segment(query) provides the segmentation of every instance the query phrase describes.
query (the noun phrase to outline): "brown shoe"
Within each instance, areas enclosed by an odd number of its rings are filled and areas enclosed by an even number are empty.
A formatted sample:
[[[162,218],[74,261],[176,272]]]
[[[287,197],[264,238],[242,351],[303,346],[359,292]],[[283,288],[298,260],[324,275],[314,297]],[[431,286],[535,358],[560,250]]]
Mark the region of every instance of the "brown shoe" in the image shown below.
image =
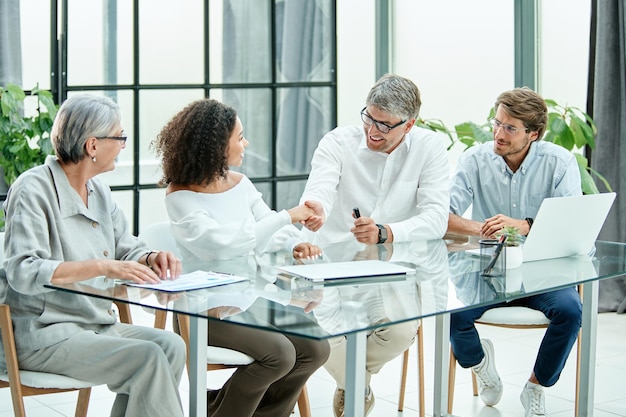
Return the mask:
[[[334,416],[337,417],[344,417],[345,399],[345,391],[337,387],[334,394],[333,402]]]
[[[345,401],[345,390],[338,388],[336,388],[334,395],[333,403],[334,415],[336,417],[344,417]],[[365,398],[365,402],[364,407],[365,416],[369,415],[373,408],[375,403],[375,398],[371,389],[371,387],[368,387],[369,393]]]
[[[368,394],[365,398],[365,402],[364,409],[365,416],[369,415],[373,408],[375,403],[375,398],[371,389],[372,388],[368,386],[369,396]]]

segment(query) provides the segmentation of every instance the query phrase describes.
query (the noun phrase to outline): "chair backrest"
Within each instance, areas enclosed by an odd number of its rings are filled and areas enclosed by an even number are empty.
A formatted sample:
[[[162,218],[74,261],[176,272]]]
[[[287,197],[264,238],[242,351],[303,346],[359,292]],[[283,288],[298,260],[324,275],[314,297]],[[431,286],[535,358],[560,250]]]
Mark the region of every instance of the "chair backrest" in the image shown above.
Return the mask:
[[[138,237],[148,245],[151,249],[162,250],[172,251],[176,256],[180,257],[180,252],[172,235],[169,222],[158,222],[150,225],[140,232]]]

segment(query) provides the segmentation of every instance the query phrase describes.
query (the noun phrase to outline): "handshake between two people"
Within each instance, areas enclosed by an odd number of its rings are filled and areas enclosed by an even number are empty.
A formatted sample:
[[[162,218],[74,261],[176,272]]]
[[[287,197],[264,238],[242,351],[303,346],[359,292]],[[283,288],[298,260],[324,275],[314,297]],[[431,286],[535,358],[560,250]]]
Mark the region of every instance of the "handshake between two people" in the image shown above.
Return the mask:
[[[307,200],[302,204],[293,208],[288,211],[291,217],[293,223],[298,222],[311,231],[316,232],[322,227],[326,219],[324,209],[320,202],[311,200]],[[377,244],[379,241],[379,227],[373,218],[364,216],[357,215],[353,212],[354,224],[350,231],[358,242],[369,245]],[[388,242],[393,241],[393,236],[389,228],[386,226],[388,237]]]
[[[291,223],[300,223],[312,231],[317,231],[323,224],[325,219],[324,210],[321,204],[315,201],[306,201],[305,203],[292,208],[287,211],[291,218]],[[294,246],[292,255],[295,259],[304,260],[310,260],[315,259],[321,256],[322,252],[321,248],[309,242],[302,242]]]

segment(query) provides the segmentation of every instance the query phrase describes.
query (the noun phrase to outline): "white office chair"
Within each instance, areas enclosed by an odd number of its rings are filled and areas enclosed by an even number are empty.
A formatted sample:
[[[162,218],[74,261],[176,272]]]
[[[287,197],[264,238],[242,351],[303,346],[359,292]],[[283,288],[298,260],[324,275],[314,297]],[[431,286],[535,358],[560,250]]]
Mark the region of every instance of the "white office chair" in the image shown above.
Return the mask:
[[[214,346],[207,346],[207,371],[225,369],[248,365],[255,360],[250,356],[238,351]],[[139,238],[145,242],[151,249],[162,250],[168,250],[180,256],[176,243],[171,233],[169,222],[153,223],[140,233]],[[302,417],[311,417],[310,404],[306,387],[304,386],[300,394],[298,401],[298,408]],[[181,336],[185,341],[189,359],[189,317],[184,315],[177,315],[179,329]],[[155,312],[155,327],[164,328],[166,321],[166,311],[157,309]],[[188,359],[187,360],[187,366],[189,366]]]
[[[13,407],[14,417],[26,417],[23,397],[71,391],[79,391],[75,415],[77,417],[86,417],[88,409],[91,389],[95,384],[61,375],[39,372],[20,370],[19,368],[13,330],[13,325],[9,306],[5,304],[0,304],[0,329],[7,371],[0,373],[0,388],[6,387],[10,388]],[[5,233],[0,231],[0,265],[2,264]],[[0,268],[0,274],[4,274],[4,270]]]

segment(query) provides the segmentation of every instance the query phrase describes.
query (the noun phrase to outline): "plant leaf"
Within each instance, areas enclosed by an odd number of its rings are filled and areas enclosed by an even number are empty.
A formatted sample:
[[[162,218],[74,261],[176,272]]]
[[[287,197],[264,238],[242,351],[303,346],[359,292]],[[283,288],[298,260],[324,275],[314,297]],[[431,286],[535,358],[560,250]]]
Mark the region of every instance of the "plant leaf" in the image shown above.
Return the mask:
[[[590,174],[600,180],[604,185],[608,192],[612,192],[613,190],[610,184],[606,178],[592,168],[588,167]]]
[[[553,142],[571,151],[574,146],[574,139],[571,131],[567,124],[563,118],[555,118],[550,125],[550,129],[554,135],[554,139]]]
[[[572,118],[570,122],[570,129],[574,143],[577,148],[584,148],[587,144],[587,139],[583,131],[579,122],[580,119]]]

